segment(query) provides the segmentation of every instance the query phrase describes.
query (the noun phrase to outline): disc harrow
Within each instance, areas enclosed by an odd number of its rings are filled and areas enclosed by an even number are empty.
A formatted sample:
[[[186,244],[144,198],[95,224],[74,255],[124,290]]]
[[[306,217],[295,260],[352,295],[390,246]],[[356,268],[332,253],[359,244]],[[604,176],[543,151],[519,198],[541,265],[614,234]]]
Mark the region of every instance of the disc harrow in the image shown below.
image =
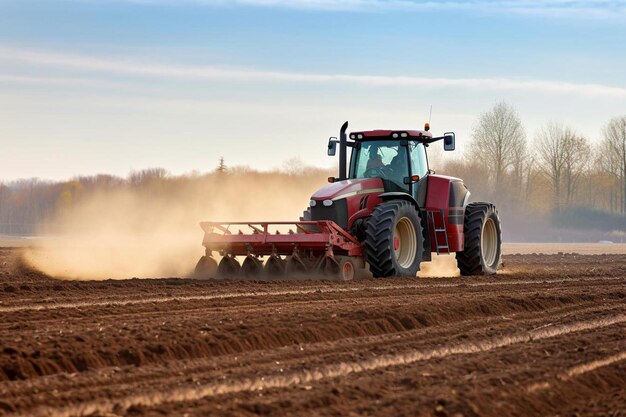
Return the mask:
[[[297,222],[237,222],[233,223],[211,222],[204,222],[200,224],[205,233],[203,242],[206,252],[197,265],[193,276],[202,279],[279,279],[304,277],[326,279],[349,280],[366,273],[359,242],[352,236],[332,221],[301,221]],[[221,257],[219,264],[214,256],[215,253]]]

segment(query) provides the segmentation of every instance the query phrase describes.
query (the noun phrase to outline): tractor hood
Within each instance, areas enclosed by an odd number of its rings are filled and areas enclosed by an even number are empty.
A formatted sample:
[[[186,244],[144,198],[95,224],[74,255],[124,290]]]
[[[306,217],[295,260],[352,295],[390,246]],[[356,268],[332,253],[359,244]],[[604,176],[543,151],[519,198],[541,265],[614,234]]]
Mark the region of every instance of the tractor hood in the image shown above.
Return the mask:
[[[361,179],[352,179],[335,182],[324,187],[312,195],[311,199],[316,201],[333,200],[337,200],[354,196],[374,193],[379,194],[384,192],[384,188],[382,180],[379,178],[365,178]]]

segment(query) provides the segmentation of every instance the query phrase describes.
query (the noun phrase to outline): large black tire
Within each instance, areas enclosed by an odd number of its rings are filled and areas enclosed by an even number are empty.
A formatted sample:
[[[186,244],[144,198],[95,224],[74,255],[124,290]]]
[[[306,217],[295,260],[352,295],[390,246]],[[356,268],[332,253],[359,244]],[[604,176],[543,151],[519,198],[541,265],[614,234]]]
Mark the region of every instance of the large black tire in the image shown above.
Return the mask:
[[[382,203],[376,207],[367,223],[364,245],[366,258],[373,276],[378,277],[400,276],[405,277],[415,277],[420,268],[424,247],[423,231],[419,211],[409,201],[395,200]]]
[[[501,227],[498,213],[494,205],[489,203],[471,203],[465,208],[464,227],[464,251],[456,254],[457,263],[462,276],[483,275],[491,275],[496,273],[501,261]]]

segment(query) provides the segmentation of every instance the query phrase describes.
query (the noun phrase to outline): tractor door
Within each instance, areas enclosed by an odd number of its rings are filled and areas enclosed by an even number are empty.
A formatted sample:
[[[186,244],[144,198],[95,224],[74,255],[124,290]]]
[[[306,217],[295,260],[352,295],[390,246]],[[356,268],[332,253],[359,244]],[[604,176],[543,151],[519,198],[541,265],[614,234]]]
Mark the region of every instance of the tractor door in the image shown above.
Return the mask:
[[[419,142],[410,142],[409,146],[410,150],[411,171],[409,175],[419,175],[420,179],[417,183],[414,183],[411,191],[413,197],[421,208],[425,207],[426,201],[426,191],[428,179],[428,166],[425,149],[423,144]]]

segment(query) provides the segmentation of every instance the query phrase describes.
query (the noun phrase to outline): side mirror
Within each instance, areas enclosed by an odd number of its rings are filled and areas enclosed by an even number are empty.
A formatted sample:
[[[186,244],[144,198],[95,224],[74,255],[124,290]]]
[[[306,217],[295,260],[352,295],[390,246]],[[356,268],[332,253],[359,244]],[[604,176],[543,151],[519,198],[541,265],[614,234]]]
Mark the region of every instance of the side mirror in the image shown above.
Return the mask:
[[[337,145],[338,141],[336,137],[332,137],[330,138],[329,139],[328,146],[328,150],[327,152],[328,156],[334,156],[336,155]]]
[[[444,150],[447,151],[454,151],[455,149],[455,133],[453,132],[448,132],[444,134]]]

